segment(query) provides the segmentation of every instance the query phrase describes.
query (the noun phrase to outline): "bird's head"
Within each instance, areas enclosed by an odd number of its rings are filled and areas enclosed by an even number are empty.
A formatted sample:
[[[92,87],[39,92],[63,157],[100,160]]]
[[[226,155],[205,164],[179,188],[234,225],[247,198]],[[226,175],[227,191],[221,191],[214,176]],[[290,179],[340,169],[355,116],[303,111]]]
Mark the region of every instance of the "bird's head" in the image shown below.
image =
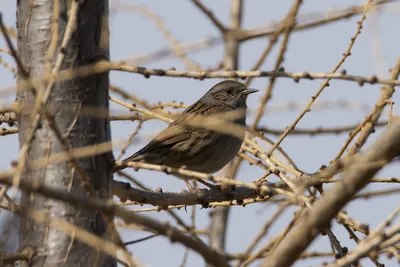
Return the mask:
[[[246,108],[247,95],[254,93],[259,91],[255,89],[249,89],[243,84],[239,82],[231,80],[227,80],[219,83],[215,85],[203,96],[202,100],[211,103],[220,103],[229,106],[234,109],[239,108]]]

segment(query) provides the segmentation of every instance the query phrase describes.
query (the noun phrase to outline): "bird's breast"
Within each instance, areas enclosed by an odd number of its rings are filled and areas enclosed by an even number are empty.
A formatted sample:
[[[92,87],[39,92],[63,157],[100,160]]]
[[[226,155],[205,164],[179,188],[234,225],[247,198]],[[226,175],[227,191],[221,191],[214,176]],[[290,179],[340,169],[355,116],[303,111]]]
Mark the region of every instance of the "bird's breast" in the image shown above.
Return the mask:
[[[214,173],[220,170],[234,158],[238,153],[244,140],[230,135],[220,135],[214,143],[204,148],[204,149],[197,157],[197,164],[193,164],[191,169],[197,171],[207,173]]]

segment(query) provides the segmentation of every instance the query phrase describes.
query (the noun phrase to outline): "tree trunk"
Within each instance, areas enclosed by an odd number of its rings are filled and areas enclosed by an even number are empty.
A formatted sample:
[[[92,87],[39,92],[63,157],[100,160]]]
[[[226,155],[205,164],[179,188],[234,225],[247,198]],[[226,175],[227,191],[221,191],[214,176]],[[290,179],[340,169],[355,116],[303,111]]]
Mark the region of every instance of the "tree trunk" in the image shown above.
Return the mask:
[[[108,116],[96,117],[85,115],[82,111],[86,108],[98,109],[102,110],[101,114],[108,113],[108,89],[109,85],[108,72],[83,78],[56,82],[51,87],[51,81],[41,86],[53,88],[45,107],[50,115],[45,116],[42,109],[38,127],[31,142],[27,144],[27,139],[33,126],[35,96],[41,88],[29,90],[18,89],[17,100],[22,109],[18,118],[20,147],[29,147],[26,162],[21,178],[37,181],[48,186],[63,188],[76,194],[88,195],[83,185],[77,170],[70,161],[39,168],[28,168],[32,161],[48,157],[53,154],[65,151],[66,146],[61,142],[54,129],[58,128],[70,148],[78,148],[110,141],[111,137]],[[19,69],[19,80],[27,76],[33,77],[41,76],[53,70],[58,57],[61,62],[60,70],[87,65],[109,57],[108,0],[33,0],[19,0],[17,14],[18,40],[18,51],[25,73]],[[105,235],[107,227],[101,215],[81,209],[75,208],[63,202],[54,201],[38,195],[23,193],[21,202],[22,214],[20,233],[20,249],[32,248],[35,254],[30,266],[117,266],[114,259],[98,255],[96,250],[48,225],[35,222],[27,213],[37,211],[44,212],[49,215],[72,223],[100,236]],[[110,186],[112,177],[109,166],[113,159],[112,152],[101,155],[89,157],[77,160],[78,168],[82,169],[96,195],[103,198],[111,198]],[[71,38],[66,38],[68,42],[61,48],[63,39],[68,33],[67,26],[73,5],[77,6],[76,27],[71,27],[72,33]],[[56,33],[59,35],[54,55],[50,60],[50,68],[46,68],[47,57]],[[53,26],[54,6],[59,3],[58,30]],[[49,116],[55,120],[55,127],[51,127]],[[94,259],[102,259],[95,263]]]

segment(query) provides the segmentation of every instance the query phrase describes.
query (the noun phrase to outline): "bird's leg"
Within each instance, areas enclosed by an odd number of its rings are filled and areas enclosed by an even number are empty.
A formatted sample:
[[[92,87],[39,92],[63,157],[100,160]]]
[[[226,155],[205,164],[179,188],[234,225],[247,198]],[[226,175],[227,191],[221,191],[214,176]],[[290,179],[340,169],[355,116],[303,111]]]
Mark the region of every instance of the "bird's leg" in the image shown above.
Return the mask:
[[[186,177],[182,177],[183,180],[188,188],[190,192],[193,192],[197,190],[194,188]]]
[[[207,182],[201,179],[197,179],[198,182],[210,188],[211,189],[219,189],[219,187],[217,186]]]
[[[202,184],[206,186],[211,189],[215,190],[219,190],[219,187],[215,185],[209,183],[201,179],[197,179],[195,180]],[[195,191],[199,189],[194,188],[190,182],[189,182],[188,178],[182,175],[180,177],[182,178],[188,188],[188,189],[190,192],[194,192]]]

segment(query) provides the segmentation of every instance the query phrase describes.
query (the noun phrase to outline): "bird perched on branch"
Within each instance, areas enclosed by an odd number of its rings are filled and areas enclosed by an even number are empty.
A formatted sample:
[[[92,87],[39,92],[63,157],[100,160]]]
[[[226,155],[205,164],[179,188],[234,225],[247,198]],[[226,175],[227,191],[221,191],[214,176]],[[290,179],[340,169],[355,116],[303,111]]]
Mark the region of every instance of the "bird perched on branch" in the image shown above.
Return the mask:
[[[230,80],[226,80],[215,85],[203,96],[196,102],[186,109],[176,120],[160,133],[144,147],[130,157],[126,158],[123,162],[145,162],[151,164],[164,165],[175,168],[180,168],[184,166],[188,170],[206,173],[214,173],[220,170],[236,156],[239,151],[245,137],[246,104],[247,96],[258,91],[254,89],[249,89],[243,84],[239,82]],[[223,118],[227,121],[244,127],[239,127],[239,132],[228,134],[224,131],[212,130],[193,125],[193,119],[196,119],[196,114],[198,118],[210,117]],[[182,177],[191,192],[194,189],[187,179],[189,177]],[[126,168],[125,166],[115,166],[112,172],[116,172]],[[199,180],[203,184],[212,187],[209,183]],[[224,128],[223,122],[219,128]],[[232,113],[232,117],[228,115]]]

